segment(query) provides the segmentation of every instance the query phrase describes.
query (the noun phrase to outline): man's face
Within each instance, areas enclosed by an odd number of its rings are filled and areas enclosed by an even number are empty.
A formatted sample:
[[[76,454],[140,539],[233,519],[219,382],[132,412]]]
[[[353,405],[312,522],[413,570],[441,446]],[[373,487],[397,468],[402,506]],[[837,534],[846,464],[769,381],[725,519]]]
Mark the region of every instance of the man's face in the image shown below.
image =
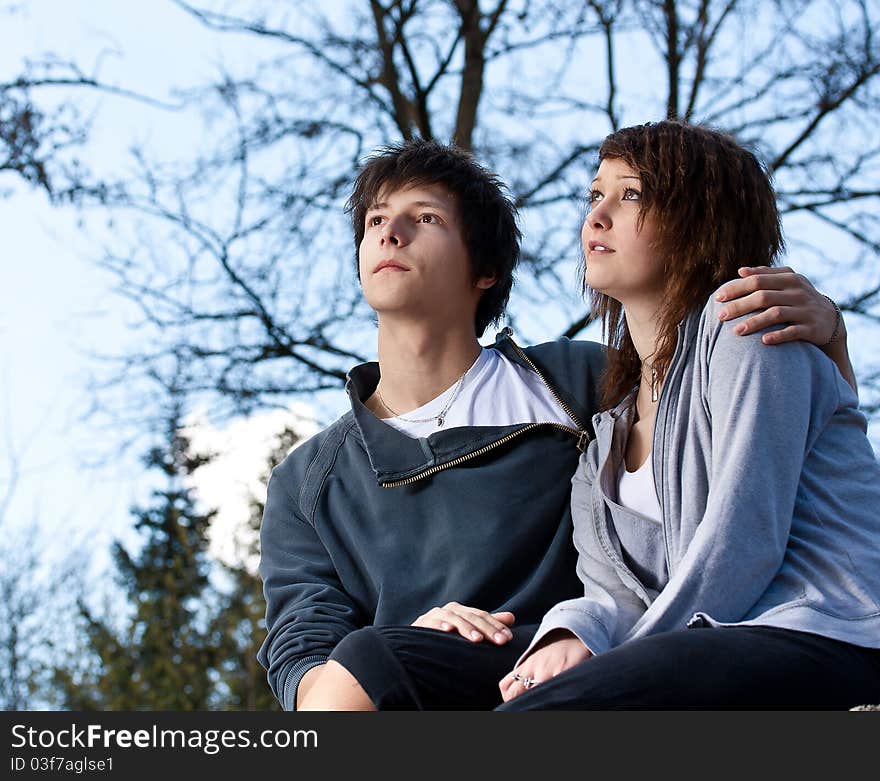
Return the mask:
[[[426,320],[438,325],[459,323],[464,317],[472,326],[481,291],[494,283],[494,278],[472,279],[468,251],[463,240],[457,203],[450,192],[440,185],[416,185],[393,190],[381,189],[374,205],[366,211],[364,236],[359,249],[359,273],[366,301],[380,315]]]

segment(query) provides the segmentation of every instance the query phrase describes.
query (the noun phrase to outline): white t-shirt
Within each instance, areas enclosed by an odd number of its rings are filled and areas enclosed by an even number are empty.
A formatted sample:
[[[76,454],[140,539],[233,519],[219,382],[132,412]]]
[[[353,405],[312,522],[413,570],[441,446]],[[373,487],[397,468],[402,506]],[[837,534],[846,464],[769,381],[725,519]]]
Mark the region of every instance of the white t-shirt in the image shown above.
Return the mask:
[[[626,508],[640,513],[657,522],[661,521],[661,510],[655,488],[652,453],[649,453],[644,463],[634,473],[626,470],[625,458],[621,462],[618,477],[618,503]]]
[[[457,382],[437,397],[419,408],[403,413],[402,417],[387,418],[382,421],[412,438],[426,437],[438,431],[465,426],[500,426],[536,422],[553,422],[574,428],[578,427],[555,399],[549,389],[537,374],[511,361],[498,350],[483,348],[474,363],[466,373],[455,398],[444,415],[442,426],[437,424],[437,417],[456,390]],[[416,419],[431,418],[425,422],[412,423],[401,418]]]

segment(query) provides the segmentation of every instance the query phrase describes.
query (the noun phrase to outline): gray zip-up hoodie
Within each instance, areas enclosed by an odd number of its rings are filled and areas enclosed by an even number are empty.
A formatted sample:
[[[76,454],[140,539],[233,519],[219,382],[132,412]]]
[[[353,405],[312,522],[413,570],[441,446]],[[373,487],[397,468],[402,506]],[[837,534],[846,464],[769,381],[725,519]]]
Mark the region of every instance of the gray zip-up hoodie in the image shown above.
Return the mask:
[[[693,626],[765,625],[813,633],[867,647],[880,647],[880,468],[866,436],[866,421],[855,394],[829,359],[811,344],[796,342],[769,347],[760,344],[760,332],[743,337],[732,333],[736,321],[720,323],[714,295],[702,312],[696,312],[680,325],[676,352],[662,390],[653,437],[653,474],[663,517],[660,525],[616,503],[616,477],[630,423],[634,393],[613,410],[594,416],[596,438],[582,457],[573,479],[572,510],[579,574],[586,596],[557,604],[546,616],[524,658],[539,639],[556,627],[571,630],[596,655],[635,638]]]

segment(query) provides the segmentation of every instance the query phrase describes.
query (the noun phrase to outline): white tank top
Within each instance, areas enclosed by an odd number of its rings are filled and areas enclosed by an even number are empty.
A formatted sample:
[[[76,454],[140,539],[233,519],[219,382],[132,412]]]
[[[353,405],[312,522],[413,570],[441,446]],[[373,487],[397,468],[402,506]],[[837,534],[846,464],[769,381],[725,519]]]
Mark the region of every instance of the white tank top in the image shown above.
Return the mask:
[[[653,474],[653,465],[652,452],[648,456],[643,464],[634,473],[626,470],[625,458],[621,462],[618,477],[618,503],[657,522],[661,522],[661,510],[656,492]]]
[[[414,438],[426,437],[438,431],[463,426],[499,426],[535,422],[554,422],[573,428],[578,428],[553,396],[549,389],[536,373],[513,362],[497,349],[483,348],[474,363],[465,375],[455,398],[444,415],[442,426],[438,426],[436,419],[456,389],[457,383],[421,407],[405,413],[400,417],[385,418],[383,422]],[[415,423],[401,418],[414,419],[431,418],[427,421]]]

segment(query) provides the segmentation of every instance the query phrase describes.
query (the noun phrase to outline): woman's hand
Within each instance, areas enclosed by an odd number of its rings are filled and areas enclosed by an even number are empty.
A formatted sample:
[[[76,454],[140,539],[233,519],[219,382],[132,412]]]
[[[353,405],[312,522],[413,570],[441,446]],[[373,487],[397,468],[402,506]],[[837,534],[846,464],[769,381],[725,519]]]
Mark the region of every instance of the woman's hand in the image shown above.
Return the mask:
[[[533,687],[590,658],[592,654],[580,639],[567,630],[559,629],[547,634],[524,661],[499,682],[502,699],[506,702]]]
[[[727,283],[719,291],[715,299],[729,303],[719,311],[719,320],[729,320],[754,312],[759,312],[735,326],[735,332],[740,335],[752,333],[772,325],[787,324],[784,328],[762,335],[762,342],[768,346],[802,339],[819,347],[834,361],[846,381],[857,391],[857,383],[848,352],[845,323],[832,302],[817,291],[810,281],[787,266],[777,267],[741,267],[738,272],[741,278]]]
[[[515,622],[514,614],[508,611],[493,613],[462,605],[456,602],[451,602],[443,607],[436,607],[415,620],[411,626],[431,628],[449,632],[456,631],[463,637],[474,642],[480,642],[485,638],[499,645],[507,643],[512,637],[512,632],[508,627]]]

